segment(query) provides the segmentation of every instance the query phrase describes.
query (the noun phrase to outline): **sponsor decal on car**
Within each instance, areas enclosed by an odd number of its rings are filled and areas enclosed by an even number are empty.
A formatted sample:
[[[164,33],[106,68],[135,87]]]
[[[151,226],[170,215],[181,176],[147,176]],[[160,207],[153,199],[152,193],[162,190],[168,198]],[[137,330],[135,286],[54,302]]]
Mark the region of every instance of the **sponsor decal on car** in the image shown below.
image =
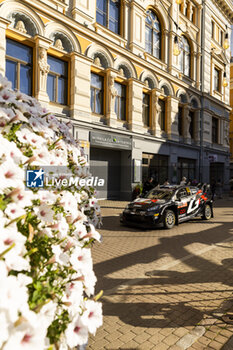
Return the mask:
[[[185,203],[181,204],[183,205],[178,206],[178,209],[182,208],[187,207],[188,203],[187,202]]]

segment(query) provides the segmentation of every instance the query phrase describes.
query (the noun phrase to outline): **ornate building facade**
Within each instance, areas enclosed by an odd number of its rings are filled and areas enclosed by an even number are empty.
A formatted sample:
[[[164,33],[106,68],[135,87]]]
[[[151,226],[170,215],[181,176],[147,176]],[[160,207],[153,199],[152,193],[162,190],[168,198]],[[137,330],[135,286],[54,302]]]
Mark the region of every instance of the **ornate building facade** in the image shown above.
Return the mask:
[[[229,29],[233,20],[233,6],[230,0],[183,0],[180,5],[174,0],[55,0],[27,1],[0,0],[0,72],[11,80],[13,87],[33,96],[59,117],[73,122],[73,134],[80,140],[92,169],[93,175],[106,178],[106,186],[100,190],[100,197],[130,198],[132,186],[152,175],[159,184],[168,179],[176,184],[183,176],[207,183],[215,176],[226,182],[229,176],[229,86],[223,87],[224,78],[229,79],[230,69],[230,50],[226,49],[225,40],[230,33]]]

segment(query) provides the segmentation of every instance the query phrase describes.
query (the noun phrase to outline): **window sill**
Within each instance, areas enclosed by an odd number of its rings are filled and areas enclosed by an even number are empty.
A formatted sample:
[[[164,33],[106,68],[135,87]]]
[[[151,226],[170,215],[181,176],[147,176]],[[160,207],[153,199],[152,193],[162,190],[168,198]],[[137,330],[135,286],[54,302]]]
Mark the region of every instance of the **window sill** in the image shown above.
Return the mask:
[[[95,31],[99,34],[107,39],[109,39],[114,42],[123,47],[126,47],[127,41],[127,40],[120,36],[122,35],[118,34],[117,34],[113,32],[104,26],[96,22],[94,24]]]
[[[69,105],[65,105],[52,101],[50,101],[49,104],[50,105],[58,107],[65,109],[69,109]]]
[[[144,54],[146,60],[151,63],[154,64],[159,67],[163,69],[166,69],[167,65],[162,59],[159,59],[149,53],[145,51]]]

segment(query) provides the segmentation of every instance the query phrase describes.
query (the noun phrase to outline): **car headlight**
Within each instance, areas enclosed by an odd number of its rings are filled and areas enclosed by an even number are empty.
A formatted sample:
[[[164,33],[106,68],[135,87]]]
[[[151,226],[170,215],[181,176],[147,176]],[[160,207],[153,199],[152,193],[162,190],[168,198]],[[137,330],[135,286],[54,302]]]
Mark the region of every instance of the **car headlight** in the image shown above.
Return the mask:
[[[158,210],[160,207],[161,206],[157,205],[148,209],[146,210],[149,212]]]

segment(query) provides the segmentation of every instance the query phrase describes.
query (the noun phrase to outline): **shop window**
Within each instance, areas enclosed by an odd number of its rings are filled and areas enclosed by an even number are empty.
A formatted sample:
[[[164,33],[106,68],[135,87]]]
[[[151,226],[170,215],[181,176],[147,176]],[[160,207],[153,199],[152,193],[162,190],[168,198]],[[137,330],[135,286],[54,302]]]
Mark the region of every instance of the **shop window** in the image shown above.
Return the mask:
[[[93,113],[99,114],[103,114],[103,92],[104,78],[101,76],[97,74],[91,73],[91,109]]]
[[[150,125],[150,94],[146,93],[143,93],[142,111],[143,125],[149,127]]]
[[[49,55],[47,57],[47,61],[50,67],[50,70],[48,74],[47,81],[47,91],[50,101],[64,105],[67,105],[67,101],[68,79],[68,63],[62,60]]]
[[[219,126],[218,128],[219,123],[218,118],[213,117],[212,120],[212,143],[218,143],[218,134]]]
[[[115,82],[115,87],[117,91],[117,95],[115,99],[115,112],[117,116],[117,119],[122,120],[126,120],[126,86],[122,84]]]
[[[214,90],[220,92],[220,88],[221,84],[220,85],[221,77],[220,79],[221,73],[221,71],[215,67],[214,68]]]
[[[187,76],[190,76],[191,70],[190,71],[190,66],[191,62],[190,57],[191,52],[190,45],[187,38],[183,36],[181,38],[180,47],[181,53],[180,51],[179,60],[179,68],[182,73]]]
[[[96,3],[96,22],[106,27],[113,32],[117,34],[120,34],[120,11],[121,9],[120,0],[97,0]]]
[[[145,51],[152,55],[159,59],[161,58],[161,27],[160,22],[156,14],[153,12],[149,10],[150,11],[147,11],[146,23],[145,34]]]
[[[7,38],[6,43],[6,76],[8,80],[12,82],[12,88],[19,90],[25,94],[32,95],[32,77],[33,73],[32,68],[33,56],[33,52],[32,48]]]
[[[169,157],[164,155],[153,154],[149,154],[143,153],[142,158],[142,181],[144,182],[149,178],[153,178],[155,184],[163,184],[168,177],[168,169]]]
[[[178,179],[180,182],[182,178],[185,177],[188,181],[193,180],[196,178],[196,162],[194,159],[182,158],[178,158]]]

